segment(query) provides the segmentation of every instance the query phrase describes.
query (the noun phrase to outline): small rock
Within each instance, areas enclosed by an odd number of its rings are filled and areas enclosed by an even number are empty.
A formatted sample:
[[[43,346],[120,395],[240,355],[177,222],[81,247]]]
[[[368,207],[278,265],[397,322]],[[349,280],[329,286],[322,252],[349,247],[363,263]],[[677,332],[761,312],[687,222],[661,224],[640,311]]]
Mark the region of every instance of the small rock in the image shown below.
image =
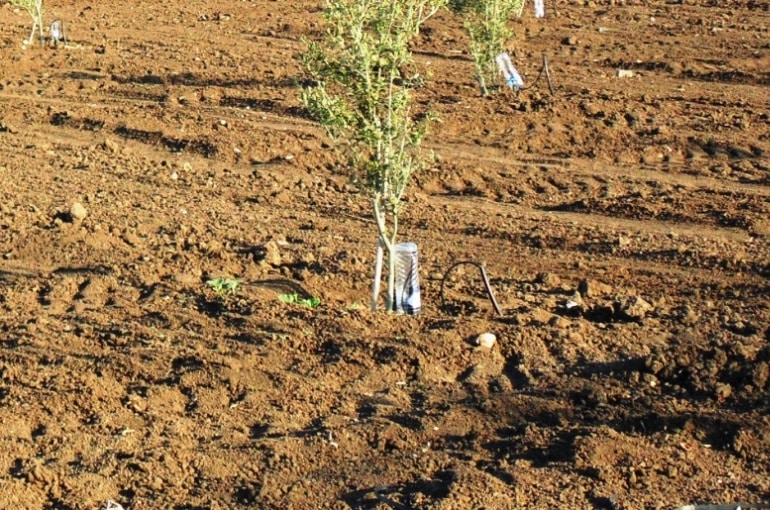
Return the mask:
[[[130,232],[126,232],[121,236],[122,240],[132,247],[136,247],[142,244],[140,238],[135,234]]]
[[[641,157],[641,162],[647,165],[657,165],[661,163],[664,159],[664,155],[660,148],[653,146],[649,146],[643,150]]]
[[[584,279],[579,282],[578,285],[577,290],[582,297],[594,297],[611,294],[612,290],[611,286],[594,280]]]
[[[721,401],[725,400],[731,396],[733,391],[731,385],[724,383],[720,383],[716,385],[715,392],[717,399]]]
[[[154,477],[150,483],[150,487],[155,490],[160,490],[164,487],[164,483],[162,479],[159,477]]]
[[[4,122],[0,122],[0,132],[7,132],[11,134],[15,134],[18,133],[18,129],[16,128],[12,125]]]
[[[560,280],[558,276],[552,273],[541,272],[543,273],[538,273],[535,279],[535,283],[541,284],[552,288],[557,286],[560,284]]]
[[[571,322],[557,315],[552,317],[548,324],[548,325],[560,330],[566,330],[570,326]]]
[[[760,389],[764,389],[767,384],[770,377],[770,367],[767,362],[759,362],[754,368],[752,372],[752,381],[755,386]]]
[[[600,118],[605,118],[606,114],[601,107],[593,103],[585,103],[581,105],[584,111],[589,117]]]
[[[577,45],[579,41],[578,41],[577,37],[573,36],[572,36],[565,38],[562,40],[562,44],[568,46],[575,46]]]
[[[475,343],[477,345],[489,349],[493,347],[496,342],[496,336],[492,333],[487,332],[481,334],[476,338]]]
[[[78,202],[74,202],[71,207],[69,213],[72,219],[76,221],[81,221],[88,215],[87,211],[83,205]]]
[[[620,309],[622,313],[626,318],[636,320],[643,319],[652,308],[652,305],[640,297],[635,297],[621,303]]]
[[[749,230],[752,235],[756,237],[770,237],[770,220],[757,219],[751,222],[750,228]]]
[[[641,376],[641,381],[645,384],[653,388],[659,385],[659,383],[658,379],[655,375],[647,373],[642,373]]]
[[[107,150],[112,153],[116,153],[119,152],[119,147],[117,143],[111,139],[110,138],[106,138],[103,143],[103,147]]]
[[[675,315],[680,322],[685,325],[690,326],[694,325],[700,321],[700,315],[691,306],[685,305],[680,307],[675,310]]]
[[[276,267],[281,266],[282,262],[280,251],[278,244],[274,241],[270,241],[261,246],[262,256],[262,261],[272,266]]]
[[[509,378],[505,375],[502,374],[497,377],[492,378],[489,382],[489,385],[492,390],[498,393],[508,393],[514,390],[513,384]]]
[[[553,314],[546,310],[538,307],[534,307],[528,314],[522,318],[524,324],[539,325],[547,325],[552,318]]]

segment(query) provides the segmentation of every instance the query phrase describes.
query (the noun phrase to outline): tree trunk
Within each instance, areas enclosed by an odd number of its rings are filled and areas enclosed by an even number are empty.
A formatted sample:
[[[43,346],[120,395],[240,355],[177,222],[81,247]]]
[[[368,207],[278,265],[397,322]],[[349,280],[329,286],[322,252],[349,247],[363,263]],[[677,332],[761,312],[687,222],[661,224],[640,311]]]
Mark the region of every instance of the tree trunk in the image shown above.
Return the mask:
[[[33,24],[31,33],[27,44],[30,45],[32,44],[34,40],[35,30],[37,27],[37,22],[33,20]]]
[[[382,275],[383,257],[384,253],[382,240],[378,238],[375,263],[375,273],[372,287],[371,310],[376,313],[379,296]]]

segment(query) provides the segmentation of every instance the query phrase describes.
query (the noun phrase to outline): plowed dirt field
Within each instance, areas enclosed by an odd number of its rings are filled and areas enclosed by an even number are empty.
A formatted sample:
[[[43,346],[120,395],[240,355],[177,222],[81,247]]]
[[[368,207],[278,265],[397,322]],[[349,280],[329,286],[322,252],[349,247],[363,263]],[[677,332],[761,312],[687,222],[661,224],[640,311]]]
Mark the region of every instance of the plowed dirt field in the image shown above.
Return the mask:
[[[69,40],[56,48],[22,45],[30,29],[26,14],[0,7],[0,509],[100,509],[113,502],[128,510],[263,509],[668,509],[689,503],[770,503],[770,7],[765,0],[600,0],[548,3],[548,17],[536,20],[528,4],[508,48],[525,81],[532,83],[547,55],[555,94],[542,81],[528,90],[480,97],[460,18],[446,11],[431,19],[414,42],[415,59],[429,78],[416,92],[420,106],[440,116],[425,144],[438,159],[410,188],[401,239],[418,243],[424,311],[418,316],[396,316],[367,310],[376,240],[368,202],[336,164],[321,128],[308,117],[298,98],[304,76],[298,57],[323,30],[321,1],[179,1],[49,0],[46,20],[63,19]],[[472,265],[452,271],[441,299],[441,279],[454,261],[484,262],[503,313],[496,314]],[[215,277],[243,279],[236,295],[221,299],[205,283]],[[283,303],[277,295],[296,292],[321,298],[317,310]],[[498,336],[491,350],[472,343],[484,331]]]

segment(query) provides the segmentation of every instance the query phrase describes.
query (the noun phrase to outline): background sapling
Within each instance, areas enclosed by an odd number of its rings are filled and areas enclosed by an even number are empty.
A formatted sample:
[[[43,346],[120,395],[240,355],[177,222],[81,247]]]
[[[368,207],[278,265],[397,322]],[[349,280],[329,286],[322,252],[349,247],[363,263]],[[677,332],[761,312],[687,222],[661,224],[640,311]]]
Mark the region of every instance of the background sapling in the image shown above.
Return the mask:
[[[44,37],[43,32],[43,0],[9,0],[11,5],[24,9],[30,16],[32,18],[33,24],[30,36],[26,44],[33,44],[35,29],[39,28],[39,38],[42,45]]]
[[[477,78],[482,94],[487,95],[492,87],[500,84],[501,76],[495,61],[496,56],[503,52],[507,41],[513,36],[513,31],[509,25],[510,20],[521,15],[525,0],[450,0],[449,5],[450,9],[461,14],[464,19],[464,27],[470,39],[470,50],[474,60]]]

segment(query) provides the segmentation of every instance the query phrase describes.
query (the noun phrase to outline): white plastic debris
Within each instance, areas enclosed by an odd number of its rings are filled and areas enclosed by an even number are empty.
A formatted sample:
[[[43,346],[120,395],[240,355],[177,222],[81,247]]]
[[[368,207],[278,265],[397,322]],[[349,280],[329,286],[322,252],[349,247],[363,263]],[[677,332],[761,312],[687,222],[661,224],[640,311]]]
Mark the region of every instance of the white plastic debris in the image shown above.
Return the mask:
[[[535,17],[537,18],[541,18],[545,17],[545,9],[544,0],[535,0],[534,3],[534,7]]]
[[[496,57],[496,61],[500,70],[503,74],[505,78],[506,84],[510,88],[517,91],[523,88],[524,84],[523,80],[513,64],[508,53],[507,52],[503,52]]]
[[[66,42],[66,38],[64,30],[64,26],[63,21],[59,19],[54,19],[50,26],[50,30],[51,40],[54,45],[56,45],[60,42]]]
[[[573,300],[568,300],[564,305],[564,307],[568,310],[579,307],[580,305],[579,303]]]

